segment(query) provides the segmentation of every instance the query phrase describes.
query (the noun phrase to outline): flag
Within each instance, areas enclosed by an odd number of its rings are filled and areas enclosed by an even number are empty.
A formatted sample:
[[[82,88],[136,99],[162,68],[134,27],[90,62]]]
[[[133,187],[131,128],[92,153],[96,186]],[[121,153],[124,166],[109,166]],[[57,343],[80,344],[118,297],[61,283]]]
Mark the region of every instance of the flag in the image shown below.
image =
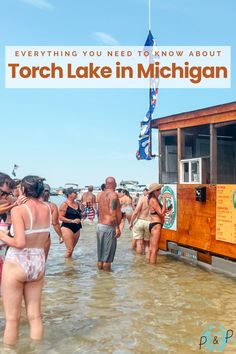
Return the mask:
[[[152,160],[151,149],[151,121],[153,113],[155,109],[157,99],[158,91],[158,83],[156,78],[152,78],[150,81],[149,102],[149,108],[144,119],[140,124],[139,147],[138,151],[136,153],[136,158],[139,160]],[[149,54],[150,52],[149,58],[150,63],[155,61],[155,57],[153,53],[155,49],[155,40],[150,30],[144,46],[147,47],[152,47],[151,52],[149,48]]]
[[[20,167],[17,165],[15,163],[13,169],[12,174],[15,178],[16,176],[16,172],[15,171]]]

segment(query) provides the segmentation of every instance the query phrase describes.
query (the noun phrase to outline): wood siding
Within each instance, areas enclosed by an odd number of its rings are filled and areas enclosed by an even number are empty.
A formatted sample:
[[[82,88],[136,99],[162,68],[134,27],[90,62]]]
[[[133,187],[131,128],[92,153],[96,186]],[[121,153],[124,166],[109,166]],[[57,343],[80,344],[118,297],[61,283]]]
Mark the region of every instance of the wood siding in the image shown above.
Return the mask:
[[[216,240],[216,185],[206,185],[206,202],[199,202],[195,201],[195,191],[196,185],[184,185],[178,184],[177,189],[178,196],[177,199],[178,204],[177,227],[177,231],[162,229],[160,248],[166,251],[167,247],[167,241],[172,241],[182,245],[200,250],[212,254],[219,255],[236,260],[236,245],[229,243]]]

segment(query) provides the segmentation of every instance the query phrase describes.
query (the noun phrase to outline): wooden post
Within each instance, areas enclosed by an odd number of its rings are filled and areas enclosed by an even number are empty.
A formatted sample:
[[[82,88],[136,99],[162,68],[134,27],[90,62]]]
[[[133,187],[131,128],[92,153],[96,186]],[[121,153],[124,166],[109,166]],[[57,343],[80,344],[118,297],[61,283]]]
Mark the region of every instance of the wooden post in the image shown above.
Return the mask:
[[[178,128],[177,131],[177,138],[178,154],[178,183],[180,183],[180,171],[181,165],[180,167],[180,162],[182,158],[182,145],[181,132],[182,134],[181,128]]]
[[[158,130],[158,153],[159,157],[158,159],[159,169],[158,173],[159,171],[159,183],[162,183],[162,158],[163,160],[162,151],[162,136],[160,130]]]
[[[210,124],[210,183],[212,184],[216,184],[217,182],[217,132],[215,127],[214,124]]]

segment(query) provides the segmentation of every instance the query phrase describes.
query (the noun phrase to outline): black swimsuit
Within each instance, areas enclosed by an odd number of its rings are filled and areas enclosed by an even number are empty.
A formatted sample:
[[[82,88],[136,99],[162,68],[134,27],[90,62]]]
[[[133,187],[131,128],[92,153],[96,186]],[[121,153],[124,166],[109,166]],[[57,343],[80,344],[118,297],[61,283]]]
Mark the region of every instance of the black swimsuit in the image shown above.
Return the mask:
[[[65,218],[70,219],[70,220],[81,219],[81,211],[79,205],[77,210],[71,207],[68,204],[67,209],[65,214]],[[82,227],[81,223],[72,223],[62,222],[61,227],[65,227],[68,228],[74,233],[78,232]]]
[[[152,222],[154,223],[150,223],[149,226],[149,232],[151,233],[152,228],[157,225],[160,224],[162,228],[163,224],[160,222]]]
[[[149,232],[151,233],[152,228],[155,226],[160,224],[162,228],[163,224],[160,222],[152,222],[154,223],[150,223],[149,226]],[[149,214],[151,215],[157,215],[159,214],[155,211],[151,213]],[[162,208],[162,207],[159,202],[158,202],[161,208]]]

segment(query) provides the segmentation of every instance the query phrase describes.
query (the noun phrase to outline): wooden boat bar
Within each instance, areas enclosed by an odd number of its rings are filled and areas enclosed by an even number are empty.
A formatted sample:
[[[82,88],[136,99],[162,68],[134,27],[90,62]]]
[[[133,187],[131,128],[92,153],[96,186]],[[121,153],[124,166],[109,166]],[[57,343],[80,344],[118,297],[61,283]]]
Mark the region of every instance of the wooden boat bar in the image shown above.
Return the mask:
[[[216,106],[156,119],[152,121],[152,129],[157,129],[159,158],[159,181],[165,185],[176,186],[176,229],[163,228],[160,247],[163,251],[168,249],[168,244],[172,243],[194,251],[198,260],[212,265],[212,257],[219,257],[236,262],[236,102]]]

